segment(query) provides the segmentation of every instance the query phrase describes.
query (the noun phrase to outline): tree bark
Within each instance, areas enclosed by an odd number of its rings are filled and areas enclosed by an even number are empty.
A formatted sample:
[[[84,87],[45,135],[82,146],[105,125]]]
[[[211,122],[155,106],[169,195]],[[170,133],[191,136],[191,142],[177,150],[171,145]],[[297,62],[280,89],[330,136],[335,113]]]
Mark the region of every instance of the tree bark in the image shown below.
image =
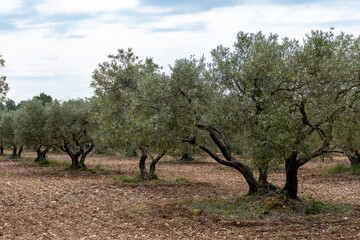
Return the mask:
[[[269,168],[268,164],[264,164],[264,166],[260,166],[258,167],[259,175],[259,179],[258,181],[260,185],[267,185],[268,183],[268,168]]]
[[[78,153],[74,154],[72,154],[70,155],[72,162],[72,166],[71,164],[70,169],[80,169],[83,167],[79,164],[79,160],[80,154]]]
[[[286,177],[286,181],[285,185],[283,189],[283,193],[290,198],[295,199],[297,199],[298,185],[298,170],[300,166],[299,162],[297,161],[297,157],[298,153],[294,152],[291,156],[286,159],[285,163]]]
[[[253,195],[258,193],[259,188],[259,184],[256,180],[251,170],[248,166],[244,164],[239,162],[238,166],[234,166],[234,168],[238,170],[243,176],[245,179],[247,183],[249,188],[248,195]]]
[[[17,148],[15,145],[13,148],[12,158],[15,159],[17,158]]]
[[[224,132],[212,126],[197,125],[198,128],[208,131],[211,138],[221,152],[225,160],[222,159],[210,149],[203,145],[198,145],[195,138],[191,139],[184,139],[183,141],[199,147],[200,149],[204,151],[217,162],[223,165],[229,166],[234,168],[242,174],[245,179],[247,183],[249,188],[248,195],[257,194],[259,189],[259,183],[255,178],[249,166],[237,160],[232,156],[231,147],[229,142]]]
[[[23,145],[21,145],[18,151],[17,156],[20,158],[23,151]]]
[[[46,159],[47,158],[46,155],[49,150],[50,150],[51,146],[46,147],[42,152],[41,149],[42,146],[39,146],[37,150],[36,149],[37,156],[34,161],[34,162],[38,162],[42,159]]]
[[[146,170],[146,161],[148,153],[148,151],[146,147],[142,146],[141,148],[140,146],[141,154],[139,162],[140,175],[140,179],[146,179],[148,178],[148,174]]]
[[[3,141],[0,141],[0,155],[4,155],[4,150]]]
[[[158,179],[158,177],[155,173],[157,163],[158,163],[163,156],[165,156],[166,152],[167,151],[164,151],[162,152],[155,158],[152,157],[152,161],[150,165],[149,178],[152,179]]]
[[[70,156],[72,163],[72,164],[69,169],[82,169],[87,167],[84,163],[86,157],[88,153],[90,153],[93,149],[94,148],[94,144],[93,140],[87,140],[89,141],[80,142],[73,134],[73,140],[79,149],[77,152],[71,150],[68,142],[66,138],[63,138],[63,145],[57,145],[61,150],[65,152]]]
[[[346,154],[351,164],[351,166],[359,166],[360,164],[360,153],[357,151],[353,151],[355,152],[348,153]]]
[[[86,151],[85,151],[81,154],[80,163],[79,161],[81,168],[86,168],[86,166],[84,162],[85,162],[85,159],[90,152],[94,149],[94,143],[92,142]]]

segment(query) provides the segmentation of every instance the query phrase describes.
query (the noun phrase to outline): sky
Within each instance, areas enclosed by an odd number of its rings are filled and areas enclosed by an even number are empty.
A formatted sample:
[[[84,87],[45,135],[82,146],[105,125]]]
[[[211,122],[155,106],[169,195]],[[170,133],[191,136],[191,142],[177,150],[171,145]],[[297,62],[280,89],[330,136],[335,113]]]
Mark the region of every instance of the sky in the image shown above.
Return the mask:
[[[116,53],[118,49],[133,48],[134,53],[141,58],[150,57],[167,71],[176,59],[188,57],[192,55],[199,57],[204,56],[210,61],[209,52],[220,44],[231,48],[239,31],[249,32],[278,33],[280,38],[287,37],[302,40],[309,31],[318,29],[327,31],[334,27],[335,33],[344,32],[356,36],[360,35],[360,0],[302,0],[191,0],[20,0],[0,0],[0,53],[5,61],[5,68],[0,68],[0,74],[6,76],[10,88],[7,97],[18,102],[29,99],[43,92],[59,100],[90,97],[94,94],[90,86],[92,73],[100,63],[107,60],[107,56]]]

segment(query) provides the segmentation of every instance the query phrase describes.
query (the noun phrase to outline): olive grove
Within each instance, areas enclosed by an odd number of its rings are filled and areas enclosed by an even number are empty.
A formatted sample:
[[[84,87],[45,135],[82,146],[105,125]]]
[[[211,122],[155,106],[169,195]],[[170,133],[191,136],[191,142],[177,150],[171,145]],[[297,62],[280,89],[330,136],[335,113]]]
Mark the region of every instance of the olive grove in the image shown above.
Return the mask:
[[[181,155],[188,160],[200,152],[207,155],[220,164],[234,168],[244,177],[248,186],[248,194],[265,194],[269,192],[276,192],[293,199],[298,198],[298,169],[310,161],[333,152],[345,153],[353,166],[360,163],[359,107],[360,67],[360,39],[343,33],[336,35],[332,32],[312,31],[301,42],[287,38],[281,39],[275,34],[252,33],[238,32],[233,47],[219,46],[212,50],[210,61],[192,56],[176,60],[167,73],[150,58],[140,60],[132,50],[118,50],[115,55],[111,55],[93,71],[91,86],[94,88],[95,96],[87,100],[78,99],[60,102],[43,93],[16,106],[9,99],[0,115],[0,135],[1,147],[12,146],[14,158],[20,156],[23,146],[37,151],[36,161],[46,157],[46,153],[55,146],[68,154],[72,162],[71,169],[84,169],[86,156],[96,147],[100,152],[105,149],[114,149],[135,156],[139,150],[139,177],[143,179],[157,179],[156,166],[165,155]],[[267,177],[272,167],[283,165],[286,178],[283,186],[274,186]],[[0,92],[2,100],[7,90],[5,77],[1,76]],[[145,168],[147,158],[151,159],[149,169]],[[0,55],[0,68],[5,65]]]
[[[190,144],[210,155],[218,163],[235,168],[243,175],[249,187],[249,194],[264,193],[271,191],[279,191],[291,198],[297,198],[298,181],[297,176],[298,169],[309,161],[326,153],[346,151],[350,159],[354,159],[358,151],[356,134],[353,139],[345,132],[357,127],[359,72],[359,40],[342,33],[336,36],[331,32],[313,31],[301,42],[285,38],[281,41],[276,34],[271,34],[267,37],[260,32],[253,34],[239,32],[233,48],[220,46],[211,51],[212,59],[211,63],[206,63],[204,58],[178,59],[170,69],[170,76],[160,72],[160,68],[149,59],[142,62],[130,51],[119,50],[118,54],[109,56],[109,61],[101,64],[94,72],[92,85],[98,98],[101,110],[97,115],[103,124],[99,127],[107,132],[112,141],[117,141],[119,146],[129,145],[141,149],[140,168],[143,177],[147,174],[144,163],[150,147],[160,155],[152,160],[156,163],[168,150],[181,146],[181,141]],[[267,176],[270,167],[283,163],[285,167],[286,180],[282,189],[270,183]],[[253,167],[258,168],[259,178],[255,178]]]

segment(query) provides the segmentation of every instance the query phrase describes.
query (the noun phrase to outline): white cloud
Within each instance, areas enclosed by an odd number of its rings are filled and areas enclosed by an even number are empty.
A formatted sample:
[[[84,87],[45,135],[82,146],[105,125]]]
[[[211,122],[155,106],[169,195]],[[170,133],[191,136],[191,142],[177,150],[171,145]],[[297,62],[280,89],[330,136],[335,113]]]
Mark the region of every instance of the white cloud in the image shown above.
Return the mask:
[[[1,13],[10,13],[18,9],[21,5],[21,0],[1,0],[0,14]]]
[[[253,32],[262,31],[266,34],[270,32],[281,34],[280,36],[301,39],[313,29],[329,30],[331,23],[340,21],[339,26],[335,26],[337,30],[356,35],[360,35],[360,15],[356,12],[360,7],[359,3],[346,4],[340,1],[336,4],[321,5],[316,3],[300,5],[248,5],[244,4],[240,6],[216,9],[206,12],[175,15],[155,15],[157,20],[137,24],[128,15],[120,15],[110,12],[94,18],[70,23],[71,27],[68,34],[61,38],[54,35],[54,29],[63,23],[45,23],[32,24],[30,28],[27,21],[16,23],[25,30],[14,32],[4,32],[0,40],[1,51],[6,61],[6,67],[3,69],[10,85],[9,97],[17,101],[29,98],[41,92],[45,92],[57,98],[62,99],[90,96],[93,90],[89,88],[92,72],[100,62],[107,60],[107,54],[115,54],[118,48],[126,49],[130,47],[134,48],[134,52],[142,58],[147,57],[154,57],[154,61],[167,68],[168,64],[173,64],[175,59],[189,57],[192,53],[199,57],[204,54],[209,57],[209,51],[219,45],[231,46],[235,40],[237,31]],[[50,0],[38,7],[44,14],[55,13],[108,11],[112,10],[136,7],[137,1],[105,0],[100,1],[70,0],[58,1]],[[191,26],[198,23],[204,24],[206,28],[202,30],[166,31],[158,32],[152,30],[156,29],[175,29],[180,26]],[[164,13],[170,9],[150,8],[139,8],[136,12],[149,13]],[[65,38],[69,35],[83,36],[83,38]],[[354,26],[346,25],[346,21],[353,22]],[[43,79],[34,80],[38,77]],[[32,91],[28,89],[37,89]]]
[[[138,0],[61,0],[63,1],[55,0],[47,0],[40,4],[37,8],[38,11],[45,14],[64,13],[92,12],[113,11],[124,9],[134,8],[138,6]]]

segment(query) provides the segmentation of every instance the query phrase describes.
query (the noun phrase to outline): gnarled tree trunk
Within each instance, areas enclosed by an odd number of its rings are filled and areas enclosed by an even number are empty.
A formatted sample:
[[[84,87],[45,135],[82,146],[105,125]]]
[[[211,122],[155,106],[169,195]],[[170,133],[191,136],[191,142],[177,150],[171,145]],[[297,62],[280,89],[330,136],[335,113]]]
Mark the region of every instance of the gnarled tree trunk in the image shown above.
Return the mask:
[[[83,168],[79,163],[79,158],[80,154],[78,153],[74,153],[76,154],[72,154],[70,155],[72,162],[72,163],[70,167],[70,169],[79,169]]]
[[[148,175],[146,168],[146,161],[148,153],[148,151],[146,147],[141,147],[140,150],[141,150],[141,154],[139,162],[140,175],[139,178],[142,179],[147,179]]]
[[[360,164],[360,154],[357,150],[352,152],[346,153],[346,154],[351,164],[351,166],[359,166]]]
[[[94,143],[92,142],[91,141],[90,145],[89,145],[87,150],[83,151],[81,155],[79,165],[80,163],[81,168],[86,168],[86,167],[85,163],[84,163],[87,156],[94,148]]]
[[[23,151],[23,145],[21,145],[19,149],[17,154],[18,158],[20,158]]]
[[[0,155],[4,155],[4,150],[3,141],[0,141]]]
[[[234,158],[232,155],[231,148],[230,144],[224,132],[216,127],[210,126],[198,125],[196,126],[200,129],[206,130],[209,134],[211,138],[221,152],[221,153],[225,160],[222,159],[215,153],[207,147],[203,145],[198,145],[195,138],[191,139],[184,139],[183,141],[199,147],[199,148],[207,153],[217,162],[224,165],[232,167],[239,171],[245,179],[248,185],[249,189],[248,194],[251,195],[259,193],[259,189],[260,185],[258,181],[255,178],[250,167]]]
[[[13,150],[12,148],[13,151],[12,154],[12,158],[15,159],[18,157],[17,154],[17,147],[15,146],[13,146]]]
[[[164,155],[165,157],[166,151],[164,151],[162,152],[155,158],[154,158],[150,155],[152,159],[152,161],[150,165],[149,177],[152,179],[158,179],[158,177],[155,173],[156,166],[157,164]]]
[[[94,146],[94,142],[91,140],[81,143],[74,136],[73,139],[76,144],[79,148],[80,149],[76,152],[71,150],[69,144],[65,138],[63,140],[63,145],[58,145],[59,148],[70,156],[72,163],[70,167],[70,169],[82,169],[86,168],[86,166],[84,162],[87,155],[93,150]]]
[[[296,199],[297,198],[298,186],[298,176],[297,178],[298,172],[299,164],[297,160],[297,152],[294,152],[291,156],[286,159],[285,163],[286,177],[286,182],[282,192],[286,193],[284,194],[290,198]]]
[[[263,166],[259,166],[258,169],[259,173],[259,177],[258,181],[260,185],[264,185],[268,184],[268,168],[269,168],[268,164],[264,164]]]
[[[155,173],[156,167],[157,164],[160,160],[166,153],[166,151],[161,152],[156,158],[150,155],[146,147],[142,146],[143,147],[140,147],[141,152],[141,156],[139,161],[139,165],[140,173],[139,178],[142,179],[150,180],[153,179],[158,179],[158,177]],[[151,162],[149,172],[147,172],[146,165],[146,160],[148,156],[149,154],[153,162]]]
[[[37,155],[37,156],[34,161],[34,162],[38,162],[42,159],[46,159],[46,155],[49,150],[50,150],[51,146],[45,147],[45,149],[43,150],[41,150],[42,146],[40,145],[36,151]]]

